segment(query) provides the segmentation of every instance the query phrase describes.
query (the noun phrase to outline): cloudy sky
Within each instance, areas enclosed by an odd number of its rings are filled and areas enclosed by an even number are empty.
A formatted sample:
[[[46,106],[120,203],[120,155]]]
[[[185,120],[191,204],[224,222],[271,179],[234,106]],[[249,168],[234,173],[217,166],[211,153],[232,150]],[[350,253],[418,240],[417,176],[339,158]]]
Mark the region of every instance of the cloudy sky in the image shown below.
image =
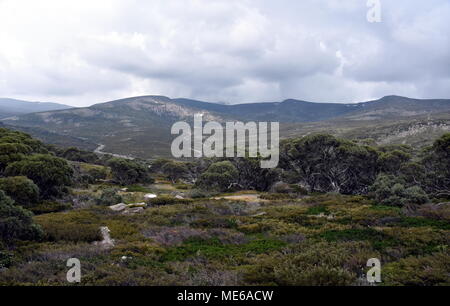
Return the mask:
[[[0,97],[59,102],[80,106],[131,96],[153,94],[234,103],[260,101],[278,101],[289,98],[321,102],[357,102],[392,94],[421,98],[450,98],[450,0],[381,0],[381,23],[367,22],[367,0],[100,0],[0,0]]]

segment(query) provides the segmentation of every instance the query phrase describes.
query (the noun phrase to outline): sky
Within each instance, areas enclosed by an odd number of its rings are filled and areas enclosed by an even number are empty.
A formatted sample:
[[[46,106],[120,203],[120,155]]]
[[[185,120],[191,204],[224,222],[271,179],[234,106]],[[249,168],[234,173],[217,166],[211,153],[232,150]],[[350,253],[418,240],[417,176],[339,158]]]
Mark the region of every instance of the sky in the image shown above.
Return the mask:
[[[281,101],[289,98],[319,102],[360,102],[394,94],[417,98],[450,98],[450,0],[380,0],[381,22],[368,22],[367,15],[377,1],[357,0],[77,0],[0,0],[0,96],[33,101],[49,101],[81,106],[139,95],[162,95],[174,98],[181,97],[213,102],[242,103],[261,101]]]

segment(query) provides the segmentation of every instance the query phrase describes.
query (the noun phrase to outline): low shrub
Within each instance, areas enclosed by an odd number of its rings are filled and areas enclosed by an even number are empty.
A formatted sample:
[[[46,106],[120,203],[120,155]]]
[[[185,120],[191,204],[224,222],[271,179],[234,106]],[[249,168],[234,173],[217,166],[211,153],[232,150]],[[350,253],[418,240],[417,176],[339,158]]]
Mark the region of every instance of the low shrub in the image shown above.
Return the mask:
[[[449,274],[450,268],[450,254],[447,252],[440,252],[431,255],[420,257],[410,257],[402,259],[396,262],[386,264],[383,268],[383,284],[393,286],[450,286],[450,280]]]
[[[166,195],[161,195],[157,197],[152,199],[147,200],[147,204],[151,206],[161,206],[165,205],[184,204],[189,204],[193,202],[193,200],[191,199],[181,199],[174,197]]]
[[[294,199],[297,197],[293,194],[285,193],[266,193],[260,195],[260,198],[266,200],[281,200]]]
[[[97,205],[109,206],[117,204],[123,202],[123,200],[122,196],[118,193],[118,189],[112,188],[108,188],[104,190],[103,190],[100,196],[96,201]]]
[[[70,204],[66,203],[54,202],[49,201],[45,201],[29,209],[36,215],[63,211],[71,208],[72,207]]]

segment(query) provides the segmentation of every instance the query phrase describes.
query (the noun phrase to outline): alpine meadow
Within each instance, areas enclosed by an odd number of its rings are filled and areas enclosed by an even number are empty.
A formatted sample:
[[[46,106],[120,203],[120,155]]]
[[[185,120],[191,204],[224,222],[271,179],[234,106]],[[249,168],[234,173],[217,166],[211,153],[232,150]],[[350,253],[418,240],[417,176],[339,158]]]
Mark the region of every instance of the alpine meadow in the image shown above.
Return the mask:
[[[139,286],[151,294],[164,296],[164,301],[202,304],[276,301],[291,291],[276,291],[281,287],[293,288],[292,295],[304,293],[300,287],[392,287],[450,286],[450,26],[450,3],[446,0],[419,1],[313,0],[298,1],[246,0],[57,1],[3,0],[0,6],[0,293],[12,287],[106,287]]]

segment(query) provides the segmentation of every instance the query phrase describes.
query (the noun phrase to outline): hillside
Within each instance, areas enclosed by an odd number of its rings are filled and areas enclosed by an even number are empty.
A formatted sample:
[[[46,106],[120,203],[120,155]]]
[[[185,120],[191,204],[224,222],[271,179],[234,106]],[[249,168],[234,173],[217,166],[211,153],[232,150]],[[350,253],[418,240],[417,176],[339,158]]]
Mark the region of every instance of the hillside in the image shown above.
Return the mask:
[[[426,137],[429,130],[422,128],[415,132],[414,126],[434,126],[433,135],[438,136],[449,129],[450,100],[421,100],[395,96],[389,96],[378,100],[351,104],[327,103],[318,103],[296,100],[286,100],[282,102],[273,102],[226,105],[186,99],[172,99],[162,96],[144,96],[118,100],[94,105],[90,107],[52,111],[21,115],[1,120],[7,125],[19,129],[23,129],[37,137],[56,144],[65,144],[80,145],[84,148],[92,149],[92,144],[104,145],[106,152],[128,155],[145,158],[151,158],[170,155],[170,144],[173,137],[170,132],[170,128],[175,121],[191,121],[195,113],[203,113],[205,120],[213,120],[221,122],[233,120],[248,121],[279,121],[282,127],[281,136],[297,136],[325,131],[333,135],[351,138],[373,138],[380,142],[399,143],[408,142],[420,145],[429,144]],[[406,141],[405,137],[414,137],[418,134],[422,135],[420,141]],[[412,129],[412,133],[405,133],[405,129]]]
[[[47,102],[31,102],[20,100],[5,98],[0,98],[0,118],[7,118],[7,117],[19,115],[38,112],[57,110],[72,108],[72,107],[67,105],[55,103]]]

